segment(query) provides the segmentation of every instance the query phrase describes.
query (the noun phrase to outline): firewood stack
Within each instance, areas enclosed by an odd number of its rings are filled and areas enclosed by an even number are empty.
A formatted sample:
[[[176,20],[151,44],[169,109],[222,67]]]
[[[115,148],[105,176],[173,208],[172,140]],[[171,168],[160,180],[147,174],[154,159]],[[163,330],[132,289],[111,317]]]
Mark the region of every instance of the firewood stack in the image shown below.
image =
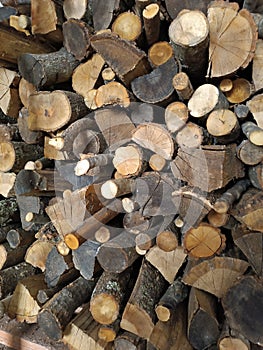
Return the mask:
[[[22,322],[37,323],[47,336],[76,350],[125,349],[154,350],[263,349],[263,93],[263,0],[245,1],[125,0],[2,0],[0,11],[0,65],[0,143],[0,283],[1,313]]]

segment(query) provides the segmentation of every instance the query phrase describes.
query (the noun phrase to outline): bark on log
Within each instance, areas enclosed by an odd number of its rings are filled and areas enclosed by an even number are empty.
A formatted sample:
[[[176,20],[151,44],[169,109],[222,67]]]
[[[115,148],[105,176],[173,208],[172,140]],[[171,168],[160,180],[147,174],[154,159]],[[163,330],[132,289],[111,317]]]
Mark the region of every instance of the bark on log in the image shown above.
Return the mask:
[[[231,329],[227,323],[228,322],[224,322],[222,330],[219,338],[218,345],[219,350],[229,350],[231,349],[236,350],[240,349],[241,350],[250,350],[250,345],[249,341],[238,332],[234,330]]]
[[[257,146],[263,146],[263,129],[257,126],[255,123],[249,121],[242,124],[242,130],[243,132],[249,140],[252,143]]]
[[[263,148],[260,146],[255,145],[248,140],[244,140],[238,145],[237,150],[237,155],[238,157],[244,164],[249,165],[256,165],[261,162],[263,161]]]

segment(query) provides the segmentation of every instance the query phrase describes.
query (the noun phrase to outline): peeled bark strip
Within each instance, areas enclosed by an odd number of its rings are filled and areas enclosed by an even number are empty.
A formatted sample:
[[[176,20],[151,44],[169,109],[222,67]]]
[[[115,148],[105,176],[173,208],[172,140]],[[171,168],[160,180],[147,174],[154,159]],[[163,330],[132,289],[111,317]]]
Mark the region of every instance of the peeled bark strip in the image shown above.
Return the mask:
[[[120,313],[123,309],[127,298],[127,287],[131,278],[131,269],[128,269],[120,274],[116,274],[104,272],[99,279],[93,291],[90,302],[90,310],[92,315],[95,320],[101,324],[108,325],[116,321]]]
[[[18,74],[14,71],[1,67],[0,70],[0,108],[6,115],[14,118],[18,118],[18,113],[21,106],[21,102],[19,96],[18,89],[17,89],[19,82],[20,78]]]
[[[141,101],[147,103],[152,103],[162,105],[166,105],[172,98],[174,93],[174,89],[172,83],[172,77],[179,72],[178,62],[173,57],[171,59],[154,69],[151,73],[140,76],[133,80],[131,84],[131,88],[134,95]],[[162,89],[155,89],[154,86],[162,86]]]
[[[31,95],[29,99],[29,112],[28,125],[30,129],[35,131],[39,130],[46,131],[55,131],[61,128],[67,124],[81,118],[87,114],[88,110],[86,106],[82,97],[74,93],[67,91],[55,90],[57,91],[50,92],[44,91],[34,95]]]
[[[263,194],[261,190],[253,188],[249,188],[241,198],[237,205],[232,209],[231,214],[239,221],[247,226],[251,230],[263,232],[263,217],[262,215],[263,211],[262,204],[263,198]]]
[[[191,261],[189,262],[187,267],[186,267],[182,281],[186,284],[210,293],[218,297],[218,298],[222,298],[226,293],[231,286],[233,286],[238,277],[242,276],[245,272],[249,266],[246,261],[234,258],[226,257],[216,257],[211,259],[202,261],[204,262],[194,264],[191,267]]]
[[[58,340],[62,338],[64,329],[72,317],[77,307],[81,305],[91,297],[92,291],[94,287],[94,281],[92,280],[88,281],[81,277],[79,277],[52,297],[44,306],[38,316],[38,323],[40,328],[51,338],[55,340]]]
[[[244,164],[249,165],[256,165],[261,162],[263,161],[263,148],[260,146],[255,145],[248,140],[243,140],[237,148],[237,155],[238,157]]]
[[[196,79],[200,79],[200,75],[206,71],[207,61],[207,51],[209,40],[209,25],[206,17],[201,11],[182,10],[169,26],[169,36],[174,48],[175,55],[180,60],[183,65],[187,67],[187,71],[190,77]]]
[[[145,33],[147,42],[148,42],[148,46],[150,46],[156,42],[158,41],[160,32],[160,9],[158,4],[149,4],[149,5],[145,7],[142,13],[144,26]]]
[[[153,246],[146,255],[146,260],[150,262],[162,275],[168,283],[172,284],[179,270],[183,264],[187,256],[182,247],[179,247],[174,250],[170,252],[166,252],[162,250],[157,246]]]
[[[179,304],[185,300],[188,295],[188,288],[181,282],[181,278],[178,278],[170,285],[164,294],[159,301],[158,304],[155,309],[158,319],[163,322],[166,322],[170,320],[174,310],[177,308],[178,304]]]
[[[263,305],[262,300],[262,282],[255,277],[251,276],[246,276],[235,283],[228,291],[222,302],[227,321],[231,327],[239,332],[250,341],[261,346],[263,345],[263,339],[261,331],[262,317]],[[245,298],[246,302],[242,302],[243,298]]]
[[[145,53],[137,48],[131,43],[125,40],[121,39],[116,36],[112,34],[106,33],[98,34],[91,37],[91,44],[94,49],[102,56],[107,63],[114,71],[119,78],[123,81],[125,85],[129,86],[132,80],[141,75],[147,74],[150,70],[150,66],[145,54]]]
[[[121,328],[122,328],[144,338],[149,339],[156,320],[154,309],[155,305],[164,291],[167,285],[167,283],[158,270],[145,260],[142,265],[135,285],[132,293],[123,313],[121,323]],[[143,327],[139,326],[143,323]],[[145,295],[146,292],[147,298]]]
[[[135,249],[135,244],[134,237],[130,234],[124,231],[109,241],[103,244],[99,249],[97,257],[98,261],[103,269],[107,272],[116,273],[120,273],[132,265],[135,260],[139,257]]]
[[[257,29],[255,24],[253,18],[247,10],[243,9],[238,12],[239,8],[237,3],[232,4],[222,1],[215,1],[209,5],[208,12],[208,18],[210,29],[209,61],[208,74],[211,78],[216,77],[225,76],[236,71],[240,68],[246,68],[253,57],[255,49],[257,37]],[[240,32],[240,28],[242,28],[242,35],[241,40],[236,40]]]
[[[189,255],[195,258],[205,258],[213,256],[215,254],[217,254],[225,248],[225,241],[226,239],[224,235],[222,235],[220,229],[212,226],[202,221],[197,228],[193,228],[186,232],[184,236],[183,244],[186,251]]]
[[[238,120],[236,116],[232,111],[225,109],[217,109],[210,113],[206,122],[207,129],[210,134],[216,137],[217,141],[222,144],[225,144],[233,142],[239,137],[240,131],[240,126]]]
[[[230,106],[225,96],[215,85],[209,84],[203,84],[196,89],[188,102],[188,108],[191,115],[195,118],[200,118],[205,117],[214,110],[221,109],[226,109]],[[206,97],[209,96],[209,99]]]
[[[87,350],[85,349],[94,350],[112,350],[112,345],[102,340],[98,336],[100,325],[93,318],[89,310],[89,303],[83,307],[83,308],[79,314],[68,324],[64,332],[63,338],[63,342],[66,343],[71,350]]]
[[[185,72],[178,72],[173,78],[173,86],[177,93],[180,100],[184,101],[185,100],[189,100],[191,97],[194,91],[190,80],[188,76]]]
[[[141,146],[152,151],[157,154],[161,155],[163,157],[168,160],[172,159],[174,152],[174,142],[170,134],[163,126],[153,123],[148,123],[146,124],[140,124],[134,131],[132,136],[132,140]]]
[[[227,213],[232,206],[234,202],[238,200],[247,189],[250,185],[250,181],[247,179],[239,181],[217,199],[213,206],[213,209],[218,213],[222,214]]]
[[[18,65],[19,71],[23,78],[33,85],[38,89],[44,86],[47,86],[67,81],[71,78],[73,72],[79,63],[76,60],[65,48],[61,48],[59,51],[46,54],[33,54],[27,53],[20,56],[18,60]]]
[[[238,332],[234,330],[231,329],[227,323],[228,322],[224,322],[222,330],[219,339],[218,344],[219,350],[250,350],[250,344],[248,340]]]
[[[123,12],[116,18],[112,25],[112,32],[118,34],[118,36],[122,39],[133,41],[137,40],[141,34],[142,30],[142,24],[140,18],[135,14],[131,12]]]
[[[159,41],[152,45],[148,51],[148,56],[149,60],[153,66],[159,66],[165,63],[170,59],[173,57],[173,49],[171,45],[166,41]]]
[[[29,264],[25,262],[21,262],[21,263],[3,270],[0,273],[0,297],[1,299],[5,298],[11,293],[14,291],[18,282],[26,277],[32,276],[36,273],[36,269]]]
[[[80,64],[74,71],[72,75],[72,87],[77,93],[85,98],[88,96],[88,92],[93,89],[98,79],[105,62],[102,57],[98,54],[94,54],[92,57],[85,62]],[[77,42],[75,38],[74,43]]]
[[[216,298],[209,294],[199,290],[193,287],[190,292],[188,310],[188,338],[193,347],[198,350],[202,350],[213,344],[216,344],[219,337],[219,324],[216,317]]]
[[[89,56],[90,52],[90,39],[89,41],[90,33],[90,29],[85,22],[74,18],[70,18],[65,22],[63,24],[63,30],[64,46],[76,59],[80,61]]]

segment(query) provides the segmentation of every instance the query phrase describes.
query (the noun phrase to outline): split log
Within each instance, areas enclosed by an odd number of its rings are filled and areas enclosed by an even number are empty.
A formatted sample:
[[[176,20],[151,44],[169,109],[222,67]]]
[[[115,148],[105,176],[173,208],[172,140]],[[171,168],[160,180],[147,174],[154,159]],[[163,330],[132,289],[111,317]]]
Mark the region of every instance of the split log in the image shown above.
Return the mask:
[[[80,312],[66,327],[63,337],[63,342],[72,350],[83,350],[87,349],[92,350],[111,350],[112,345],[98,338],[98,334],[100,326],[93,318],[89,310],[89,304],[86,304]]]
[[[178,278],[170,285],[164,294],[159,301],[155,309],[157,316],[160,321],[165,322],[169,321],[172,317],[175,309],[176,309],[178,305],[184,301],[188,295],[188,288],[181,282],[181,278]]]
[[[90,46],[90,29],[87,24],[83,21],[73,18],[71,18],[64,22],[62,27],[63,29],[64,46],[67,50],[70,53],[78,60],[80,61],[88,57],[91,51]]]
[[[213,136],[217,138],[215,139],[221,144],[227,144],[235,141],[239,137],[240,133],[240,126],[237,117],[234,112],[226,109],[217,109],[210,113],[207,119],[206,124],[208,132]]]
[[[134,237],[130,234],[124,231],[109,241],[100,246],[97,256],[98,261],[102,268],[107,272],[120,273],[126,269],[133,264],[135,260],[139,257],[135,249],[135,244]]]
[[[149,339],[153,329],[156,319],[154,308],[160,297],[163,293],[167,285],[167,283],[159,271],[148,262],[144,261],[142,265],[135,285],[129,300],[123,312],[121,323],[121,328],[122,328],[144,338]],[[143,327],[139,326],[142,324],[144,325]],[[146,292],[147,297],[144,296]]]
[[[253,57],[255,49],[257,37],[257,29],[255,24],[253,18],[247,10],[243,9],[238,12],[239,8],[238,4],[227,3],[222,1],[215,1],[209,5],[207,14],[210,30],[209,60],[208,75],[211,77],[216,77],[225,76],[236,71],[240,68],[246,68]],[[236,39],[239,35],[241,27],[242,29],[242,36],[241,40],[237,42]],[[223,58],[227,53],[227,61]],[[219,23],[225,23],[222,27]]]
[[[174,95],[174,90],[172,82],[173,76],[178,73],[179,69],[179,65],[178,61],[171,57],[168,61],[154,69],[151,73],[142,75],[134,79],[131,83],[131,88],[134,95],[141,101],[147,103],[153,103],[162,106],[166,105],[173,99]],[[162,90],[156,90],[153,86],[162,86]]]
[[[227,323],[228,322],[224,322],[222,330],[219,337],[218,346],[219,350],[231,350],[229,349],[236,350],[250,350],[250,344],[249,342],[243,335],[236,331],[231,329]]]
[[[263,129],[257,126],[255,123],[249,121],[242,124],[242,130],[243,132],[249,140],[252,143],[257,146],[263,146]]]
[[[248,172],[249,178],[253,186],[257,188],[262,190],[263,188],[263,162],[262,162],[256,166],[252,167],[249,168],[249,174]]]
[[[28,121],[29,113],[27,108],[23,107],[19,112],[19,116],[17,121],[19,130],[22,140],[28,144],[41,144],[43,143],[43,139],[44,137],[42,132],[40,131],[33,131],[29,129],[28,125]]]
[[[178,96],[180,100],[184,101],[185,100],[189,100],[191,97],[194,91],[190,80],[188,76],[185,72],[179,72],[181,73],[177,73],[173,78],[173,86],[176,91]]]
[[[29,264],[28,265],[25,261],[20,263],[3,270],[0,273],[0,297],[1,299],[5,298],[9,295],[7,294],[13,293],[19,281],[27,277],[32,276],[36,273],[36,269]]]
[[[193,347],[191,346],[187,337],[187,308],[185,303],[180,303],[175,310],[171,310],[171,314],[170,319],[166,322],[158,321],[155,325],[148,344],[154,346],[153,350],[154,349],[165,350],[169,349],[172,350],[182,349],[180,350],[193,350]],[[150,346],[148,350],[152,349]]]
[[[204,191],[210,192],[216,189],[222,188],[228,184],[233,179],[244,177],[244,169],[242,164],[236,157],[236,145],[234,144],[227,145],[203,146],[199,149],[179,149],[177,156],[171,165],[172,171],[175,177],[188,182],[189,185],[198,187]]]
[[[173,133],[176,132],[180,131],[185,126],[188,119],[188,109],[186,105],[182,102],[181,102],[175,101],[177,102],[173,102],[166,107],[165,112],[165,119],[166,125],[169,131]]]
[[[117,148],[115,151],[115,154],[112,162],[114,166],[118,173],[125,177],[138,176],[144,170],[145,166],[144,161],[145,161],[143,153],[141,149],[141,148],[134,144],[129,144],[126,146]]]
[[[46,34],[48,33],[56,30],[56,26],[58,22],[58,19],[56,11],[56,7],[54,2],[50,0],[44,0],[44,2],[42,2],[38,0],[31,0],[31,28],[32,34]]]
[[[221,252],[225,247],[225,243],[226,239],[219,229],[208,224],[202,221],[197,228],[193,228],[187,231],[184,235],[183,244],[185,249],[189,256],[196,258],[205,258],[210,257]]]
[[[214,344],[216,344],[219,337],[219,323],[216,316],[216,298],[208,293],[201,291],[193,287],[190,292],[189,298],[188,313],[188,338],[193,347],[198,350],[203,350]]]
[[[153,152],[163,157],[168,160],[172,159],[175,149],[174,142],[170,134],[163,126],[153,123],[149,123],[145,124],[140,124],[134,131],[132,135],[132,140],[144,148],[148,149]]]
[[[18,116],[19,109],[21,108],[21,102],[19,96],[18,89],[17,89],[19,82],[20,78],[18,74],[14,71],[12,71],[1,66],[0,71],[0,81],[1,85],[0,94],[1,95],[0,100],[0,107],[3,112],[8,116],[15,118],[19,117]]]
[[[231,214],[239,221],[244,224],[251,230],[263,232],[263,228],[262,213],[263,209],[262,206],[263,194],[261,190],[254,188],[249,188],[241,198],[237,205],[232,209]]]
[[[158,41],[149,48],[148,53],[148,58],[150,62],[154,67],[159,66],[165,63],[173,57],[173,49],[171,45],[166,41]]]
[[[148,61],[144,52],[135,47],[132,43],[125,40],[119,38],[115,35],[108,33],[104,33],[100,34],[97,34],[91,37],[91,44],[94,50],[98,52],[121,80],[126,86],[129,86],[132,80],[141,75],[147,74],[150,70],[150,65]]]
[[[131,41],[136,41],[140,36],[142,32],[142,24],[140,19],[137,15],[132,12],[124,12],[117,16],[117,17],[112,24],[112,32],[117,34],[121,39],[123,39]]]
[[[72,92],[66,91],[57,90],[52,92],[43,91],[29,97],[29,112],[28,125],[31,130],[35,131],[39,130],[46,131],[55,131],[61,128],[67,124],[83,117],[87,114],[88,111],[86,106],[82,97]]]
[[[128,298],[127,291],[127,287],[132,276],[131,277],[132,269],[127,269],[120,274],[116,274],[104,272],[100,277],[93,291],[90,302],[90,310],[93,317],[99,323],[104,325],[108,325],[116,321],[118,317],[123,310],[126,302]]]
[[[258,126],[258,127],[263,128],[263,124],[262,107],[261,107],[263,100],[263,94],[259,94],[252,98],[251,100],[247,101],[246,106],[250,109],[248,110],[252,113],[253,117],[256,122]]]
[[[150,46],[155,43],[159,40],[160,28],[160,8],[158,4],[154,3],[155,4],[150,4],[146,6],[142,12],[142,16],[143,20],[145,33],[148,46]]]
[[[53,244],[50,242],[48,242],[37,240],[27,249],[24,259],[25,261],[33,266],[38,268],[43,272],[45,271],[47,258],[49,253],[53,247]]]
[[[255,277],[251,276],[246,276],[237,281],[228,291],[222,301],[223,306],[227,321],[231,327],[240,333],[251,342],[262,346],[263,342],[261,330],[263,305],[262,302],[262,282]],[[246,302],[244,303],[240,302],[245,298]]]
[[[102,57],[98,54],[94,54],[92,57],[85,62],[80,64],[74,71],[72,75],[72,86],[74,91],[85,98],[88,96],[88,92],[94,88],[105,62]],[[75,38],[74,43],[77,42]]]
[[[91,297],[92,291],[94,287],[94,281],[92,280],[88,281],[81,277],[79,277],[52,297],[43,307],[41,311],[38,316],[38,323],[40,328],[52,339],[57,340],[61,339],[63,335],[63,331],[73,315],[75,310],[86,301]]]
[[[249,165],[256,165],[261,162],[263,161],[263,148],[260,146],[255,145],[248,140],[244,140],[238,145],[237,150],[237,155],[238,157],[244,164]]]
[[[186,267],[182,281],[186,284],[210,293],[218,297],[218,298],[222,298],[226,293],[231,286],[233,286],[237,278],[243,275],[247,269],[249,265],[246,261],[235,258],[225,257],[217,257],[195,264],[191,267],[191,262],[188,262],[188,266]]]
[[[209,26],[207,18],[201,11],[193,10],[187,10],[185,9],[180,12],[170,25],[169,30],[169,37],[173,46],[175,54],[186,68],[191,79],[199,79],[205,73],[207,66],[207,50],[209,42]],[[192,26],[194,22],[196,26]]]
[[[97,108],[99,108],[108,105],[112,105],[117,104],[123,107],[127,107],[129,106],[131,102],[130,95],[128,91],[121,83],[115,81],[111,81],[113,82],[110,82],[105,85],[101,85],[97,90],[94,100]]]
[[[65,48],[62,48],[58,51],[47,54],[32,54],[28,53],[20,55],[18,61],[18,65],[19,71],[23,78],[27,80],[30,83],[34,85],[37,89],[59,83],[67,81],[71,78],[73,72],[79,63],[75,59],[72,54],[68,53]]]
[[[191,97],[188,102],[188,108],[191,115],[195,118],[204,118],[210,113],[214,110],[221,109],[226,109],[230,106],[224,94],[214,85],[210,84],[203,84],[196,89]],[[209,96],[209,99],[206,97]]]
[[[107,29],[110,25],[113,19],[114,14],[119,12],[121,4],[121,1],[117,0],[118,1],[114,0],[107,1],[107,3],[101,0],[90,3],[92,4],[91,5],[91,10],[93,15],[92,17],[93,21],[94,29],[96,32],[104,29]]]
[[[117,350],[127,349],[128,350],[145,350],[146,348],[146,340],[141,338],[130,332],[125,331],[117,337],[114,342],[114,348]]]
[[[44,289],[46,286],[43,275],[39,273],[39,275],[30,276],[23,279],[19,281],[16,287],[11,300],[8,307],[8,312],[9,317],[14,318],[19,322],[33,323],[37,323],[37,318],[41,307],[36,298],[37,294],[40,289]]]
[[[166,252],[162,250],[159,247],[153,246],[146,255],[146,260],[150,262],[160,273],[165,279],[168,283],[172,284],[179,270],[183,264],[185,260],[187,255],[182,247],[179,247],[174,250],[170,252]]]

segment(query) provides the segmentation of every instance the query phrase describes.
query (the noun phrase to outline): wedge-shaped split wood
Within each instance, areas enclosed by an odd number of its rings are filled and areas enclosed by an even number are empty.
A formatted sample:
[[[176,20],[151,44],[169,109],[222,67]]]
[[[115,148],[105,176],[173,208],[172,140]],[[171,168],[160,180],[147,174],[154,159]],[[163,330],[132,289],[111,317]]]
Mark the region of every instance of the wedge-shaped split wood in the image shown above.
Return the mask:
[[[14,118],[18,118],[18,113],[21,106],[21,102],[19,96],[18,90],[18,86],[20,78],[18,74],[14,71],[1,67],[0,70],[0,108],[6,115]]]

